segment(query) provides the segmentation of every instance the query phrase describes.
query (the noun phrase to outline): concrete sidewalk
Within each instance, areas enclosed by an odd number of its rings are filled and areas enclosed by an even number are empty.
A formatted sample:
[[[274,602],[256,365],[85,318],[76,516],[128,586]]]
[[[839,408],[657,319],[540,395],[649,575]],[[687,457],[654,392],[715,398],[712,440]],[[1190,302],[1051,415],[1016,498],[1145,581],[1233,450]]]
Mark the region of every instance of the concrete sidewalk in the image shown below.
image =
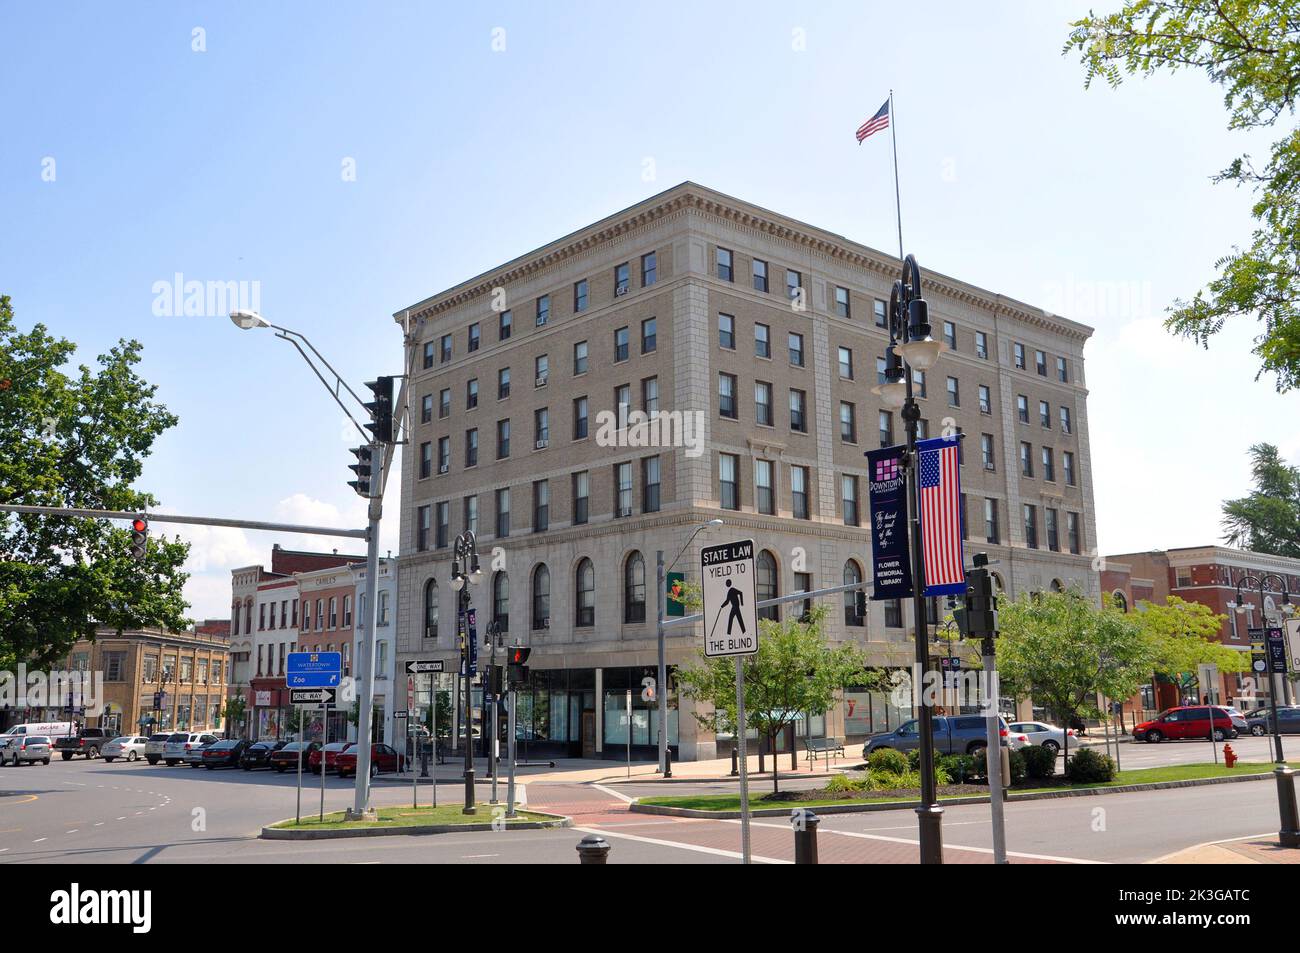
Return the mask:
[[[1282,848],[1275,838],[1267,835],[1198,845],[1152,861],[1157,864],[1300,864],[1300,849]]]

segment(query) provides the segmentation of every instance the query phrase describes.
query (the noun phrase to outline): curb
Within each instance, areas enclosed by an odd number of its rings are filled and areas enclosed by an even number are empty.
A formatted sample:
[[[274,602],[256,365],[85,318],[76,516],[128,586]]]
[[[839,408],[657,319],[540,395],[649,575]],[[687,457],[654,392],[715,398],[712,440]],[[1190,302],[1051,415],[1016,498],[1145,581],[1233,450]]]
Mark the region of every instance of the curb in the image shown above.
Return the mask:
[[[1004,801],[1009,802],[1044,800],[1072,797],[1117,794],[1263,780],[1275,777],[1271,773],[1102,787],[1040,792],[1028,794],[1008,794]],[[738,810],[715,811],[646,804],[634,801],[628,808],[630,812],[701,819],[738,819],[742,816]],[[824,805],[810,805],[807,809],[818,814],[860,813],[912,809],[916,807],[917,801],[890,801],[873,803]],[[940,806],[975,804],[986,804],[990,802],[988,794],[939,799]],[[751,808],[749,815],[767,817],[788,817],[794,808]]]
[[[493,822],[447,825],[414,825],[402,827],[337,829],[333,830],[300,830],[277,828],[270,825],[264,826],[258,835],[260,839],[273,840],[320,840],[402,835],[407,836],[429,835],[462,832],[479,832],[495,830]],[[573,818],[530,809],[530,814],[540,814],[548,819],[523,821],[508,824],[504,830],[534,830],[573,827]]]

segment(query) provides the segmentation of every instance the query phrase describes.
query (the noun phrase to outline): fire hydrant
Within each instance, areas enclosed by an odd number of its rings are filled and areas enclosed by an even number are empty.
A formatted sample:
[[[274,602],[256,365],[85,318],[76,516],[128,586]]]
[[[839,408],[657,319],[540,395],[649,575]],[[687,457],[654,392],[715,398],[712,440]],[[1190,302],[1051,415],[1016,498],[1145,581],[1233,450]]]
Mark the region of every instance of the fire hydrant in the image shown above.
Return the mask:
[[[1225,744],[1223,750],[1224,758],[1226,767],[1233,768],[1238,759],[1230,744]]]

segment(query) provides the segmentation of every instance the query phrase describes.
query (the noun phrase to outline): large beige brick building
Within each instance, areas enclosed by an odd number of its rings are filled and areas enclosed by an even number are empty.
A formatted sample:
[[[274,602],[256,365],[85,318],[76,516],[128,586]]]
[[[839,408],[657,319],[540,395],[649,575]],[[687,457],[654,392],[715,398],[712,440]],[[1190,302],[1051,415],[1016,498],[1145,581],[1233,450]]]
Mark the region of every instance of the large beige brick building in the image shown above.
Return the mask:
[[[868,572],[866,449],[903,441],[902,421],[871,395],[885,351],[884,308],[899,267],[896,258],[793,219],[687,182],[397,312],[412,329],[411,430],[403,462],[397,658],[455,657],[455,602],[449,585],[450,543],[467,526],[476,530],[486,578],[473,591],[481,638],[487,622],[497,618],[511,641],[532,644],[532,685],[520,703],[521,734],[552,755],[624,756],[624,690],[634,688],[633,745],[651,757],[658,714],[639,699],[642,679],[655,673],[655,552],[671,561],[700,522],[721,517],[727,526],[700,533],[675,568],[695,574],[700,544],[752,536],[759,546],[760,597],[840,584]],[[966,433],[962,473],[969,550],[986,549],[1007,592],[1071,585],[1098,593],[1083,355],[1091,328],[930,271],[925,287],[936,335],[943,333],[952,348],[918,385],[926,428],[935,436],[947,422]],[[827,635],[860,642],[876,664],[906,666],[912,657],[905,606],[873,601],[864,620],[836,597]],[[844,737],[898,723],[885,698],[860,696],[851,720],[841,708],[798,729]],[[712,757],[717,744],[673,698],[669,732],[679,757]],[[636,411],[676,415],[675,446],[637,445]],[[700,633],[676,627],[668,641],[671,666],[696,657]]]

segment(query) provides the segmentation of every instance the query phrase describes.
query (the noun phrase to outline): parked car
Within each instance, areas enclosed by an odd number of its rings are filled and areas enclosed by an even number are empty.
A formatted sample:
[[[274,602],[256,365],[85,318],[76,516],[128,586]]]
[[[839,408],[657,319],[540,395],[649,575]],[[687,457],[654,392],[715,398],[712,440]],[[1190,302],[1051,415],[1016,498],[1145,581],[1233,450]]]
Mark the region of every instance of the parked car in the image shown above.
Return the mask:
[[[1273,716],[1272,709],[1266,708],[1253,711],[1246,716],[1247,731],[1254,736],[1261,736],[1273,733]],[[1300,733],[1300,707],[1290,706],[1281,706],[1277,709],[1278,729],[1279,733],[1287,734]]]
[[[188,753],[196,747],[217,740],[214,734],[199,732],[177,732],[169,735],[164,745],[162,758],[168,767],[173,766],[183,761]]]
[[[105,762],[110,763],[120,758],[132,763],[145,755],[148,739],[142,736],[121,736],[106,743],[101,752]]]
[[[197,767],[202,764],[203,752],[211,745],[222,740],[219,736],[211,733],[203,733],[198,743],[193,745],[182,757],[182,762],[190,767]]]
[[[375,743],[371,745],[370,775],[373,776],[380,772],[396,772],[398,768],[398,752],[387,744]],[[339,778],[356,775],[359,751],[358,746],[354,743],[337,755],[334,761]]]
[[[969,754],[987,746],[985,717],[979,715],[957,715],[953,716],[934,716],[933,721],[933,732],[936,754]],[[919,747],[920,739],[917,720],[913,719],[903,723],[894,731],[874,736],[867,741],[862,751],[865,758],[874,751],[884,748],[908,751]],[[1014,751],[1029,744],[1028,736],[1020,732],[1011,732],[1005,719],[999,718],[1001,741]]]
[[[10,742],[6,748],[5,752],[13,766],[17,767],[21,764],[39,761],[48,766],[51,761],[51,740],[48,736],[36,735],[23,735]]]
[[[22,740],[22,735],[16,735],[5,734],[0,736],[0,767],[3,767],[11,756],[10,748]]]
[[[235,740],[218,740],[201,748],[201,763],[205,768],[210,770],[220,767],[235,767],[239,766],[241,758],[251,743],[243,739]]]
[[[352,746],[355,742],[331,742],[316,750],[310,754],[308,768],[313,773],[320,773],[323,760],[325,773],[336,770],[336,760],[338,755]]]
[[[298,770],[299,760],[301,758],[303,768],[306,770],[311,757],[320,747],[319,742],[289,742],[279,749],[273,752],[270,757],[270,766],[280,774],[288,770]]]
[[[73,735],[77,733],[77,726],[71,721],[65,722],[49,722],[19,723],[8,728],[0,738],[9,735],[19,735],[26,734],[41,735],[54,740]]]
[[[1172,740],[1188,739],[1207,740],[1213,731],[1214,740],[1219,741],[1237,737],[1240,729],[1236,727],[1230,714],[1221,706],[1184,706],[1168,709],[1156,718],[1136,725],[1133,732],[1135,738],[1152,743],[1158,743],[1167,739]],[[1247,727],[1247,721],[1241,720],[1242,727]]]
[[[75,755],[80,755],[90,760],[98,758],[104,745],[111,741],[114,735],[104,728],[82,728],[78,733],[58,739],[53,744],[53,750],[58,752],[64,761],[68,761]]]
[[[282,741],[261,741],[253,743],[246,747],[241,755],[239,765],[244,770],[251,770],[259,768],[267,768],[271,766],[271,754],[283,748],[288,742]]]
[[[163,757],[166,743],[171,736],[170,732],[154,733],[148,737],[145,749],[145,758],[150,765],[156,765]]]
[[[1009,731],[1026,734],[1029,744],[1039,745],[1057,754],[1065,745],[1068,736],[1070,747],[1078,745],[1080,741],[1075,729],[1058,727],[1047,723],[1037,722],[1016,722],[1009,725]]]

